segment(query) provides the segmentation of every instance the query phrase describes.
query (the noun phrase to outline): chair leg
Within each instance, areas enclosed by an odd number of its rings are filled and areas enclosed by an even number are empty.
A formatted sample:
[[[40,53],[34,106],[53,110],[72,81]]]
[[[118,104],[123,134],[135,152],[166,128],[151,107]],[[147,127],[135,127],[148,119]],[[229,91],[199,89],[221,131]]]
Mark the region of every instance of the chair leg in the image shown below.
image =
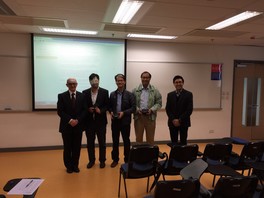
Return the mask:
[[[251,173],[251,168],[249,168],[248,171],[248,177]]]
[[[126,198],[128,197],[127,193],[127,189],[126,182],[125,178],[123,176],[125,190]]]
[[[147,188],[146,192],[148,193],[149,185],[149,176],[147,179]]]
[[[216,175],[214,175],[213,180],[212,187],[214,187]]]
[[[120,171],[119,178],[119,182],[118,193],[118,197],[120,197],[120,193],[121,181],[121,173]]]
[[[150,193],[152,190],[156,185],[159,179],[160,175],[160,173],[156,174],[158,175],[154,175],[154,180],[149,191]]]

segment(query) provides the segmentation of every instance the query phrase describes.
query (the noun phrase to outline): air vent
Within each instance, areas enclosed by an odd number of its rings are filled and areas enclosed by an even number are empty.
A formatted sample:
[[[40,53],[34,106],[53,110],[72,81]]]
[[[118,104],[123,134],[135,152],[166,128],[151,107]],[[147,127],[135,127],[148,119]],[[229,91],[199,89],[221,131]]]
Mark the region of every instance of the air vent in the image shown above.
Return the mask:
[[[154,34],[161,30],[163,28],[157,27],[149,27],[141,26],[129,25],[125,25],[109,24],[104,24],[103,30],[108,31],[126,32],[129,33],[141,33],[150,34]]]
[[[232,31],[218,30],[209,30],[197,29],[195,30],[194,30],[184,35],[185,36],[192,36],[209,37],[235,37],[240,36],[249,32]]]
[[[11,24],[26,25],[39,26],[63,28],[65,28],[68,26],[66,20],[58,19],[39,18],[26,17],[16,16],[12,16],[0,15],[0,22],[4,24]]]
[[[0,0],[0,15],[14,15],[12,16],[16,15],[14,11],[12,10],[10,10],[12,9],[8,7],[3,0]]]
[[[40,26],[51,27],[66,28],[67,26],[67,21],[65,20],[55,19],[39,18],[33,18],[33,25]]]

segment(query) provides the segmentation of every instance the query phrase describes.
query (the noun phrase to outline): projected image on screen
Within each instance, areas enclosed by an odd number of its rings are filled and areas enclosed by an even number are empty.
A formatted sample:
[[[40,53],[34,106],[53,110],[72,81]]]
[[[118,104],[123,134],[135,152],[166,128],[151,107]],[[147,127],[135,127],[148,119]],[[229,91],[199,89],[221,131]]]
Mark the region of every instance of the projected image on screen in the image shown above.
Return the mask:
[[[117,88],[113,77],[118,73],[124,73],[125,61],[125,47],[124,40],[89,39],[85,38],[61,37],[34,35],[33,40],[33,49],[34,57],[33,61],[34,79],[34,109],[55,109],[57,101],[57,94],[67,90],[66,84],[66,80],[71,77],[77,78],[78,84],[77,90],[82,91],[90,87],[88,78],[91,73],[97,73],[100,77],[100,86],[104,88],[108,89],[109,93]]]

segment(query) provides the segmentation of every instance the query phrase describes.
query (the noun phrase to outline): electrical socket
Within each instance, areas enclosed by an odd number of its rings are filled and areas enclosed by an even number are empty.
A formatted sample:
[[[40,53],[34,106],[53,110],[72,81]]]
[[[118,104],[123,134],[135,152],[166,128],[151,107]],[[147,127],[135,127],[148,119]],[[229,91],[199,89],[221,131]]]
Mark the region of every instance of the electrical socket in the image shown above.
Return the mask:
[[[212,133],[214,133],[214,130],[209,130],[210,135]]]

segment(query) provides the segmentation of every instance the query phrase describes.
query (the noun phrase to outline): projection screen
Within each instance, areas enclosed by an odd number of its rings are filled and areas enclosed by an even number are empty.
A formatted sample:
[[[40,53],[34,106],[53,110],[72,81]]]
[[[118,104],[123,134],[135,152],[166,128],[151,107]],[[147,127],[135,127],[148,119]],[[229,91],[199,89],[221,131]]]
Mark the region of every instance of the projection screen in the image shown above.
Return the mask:
[[[103,39],[88,38],[40,35],[33,35],[33,105],[33,109],[35,110],[56,109],[57,97],[58,94],[67,90],[66,84],[66,80],[71,77],[77,78],[78,84],[77,90],[82,91],[90,87],[88,76],[92,73],[97,73],[100,77],[100,86],[106,89],[110,92],[116,90],[116,85],[114,80],[114,76],[119,73],[125,74],[125,40]]]

